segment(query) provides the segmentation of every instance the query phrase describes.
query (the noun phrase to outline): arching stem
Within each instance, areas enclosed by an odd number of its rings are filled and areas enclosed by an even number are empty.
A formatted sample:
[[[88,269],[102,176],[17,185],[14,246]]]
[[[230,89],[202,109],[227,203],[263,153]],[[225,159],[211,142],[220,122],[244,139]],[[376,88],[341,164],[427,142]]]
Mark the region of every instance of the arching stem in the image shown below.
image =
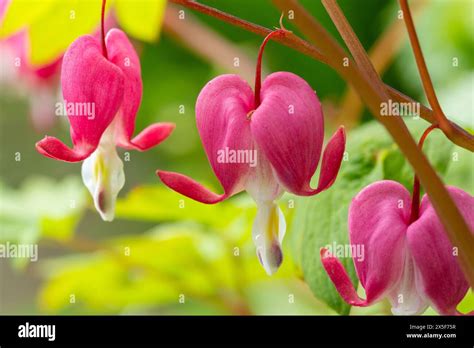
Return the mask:
[[[264,39],[259,49],[258,57],[257,60],[255,80],[254,99],[254,109],[255,109],[260,105],[261,99],[260,101],[261,79],[261,71],[263,52],[268,41],[273,37],[280,35],[284,32],[284,29],[279,29],[277,30],[272,32],[267,35]]]
[[[412,195],[412,199],[410,219],[410,224],[417,220],[419,216],[420,198],[420,184],[419,179],[416,174],[414,177],[414,182]],[[431,131],[440,127],[436,124],[433,124],[425,130],[420,139],[418,145],[419,149],[422,150],[425,140]]]

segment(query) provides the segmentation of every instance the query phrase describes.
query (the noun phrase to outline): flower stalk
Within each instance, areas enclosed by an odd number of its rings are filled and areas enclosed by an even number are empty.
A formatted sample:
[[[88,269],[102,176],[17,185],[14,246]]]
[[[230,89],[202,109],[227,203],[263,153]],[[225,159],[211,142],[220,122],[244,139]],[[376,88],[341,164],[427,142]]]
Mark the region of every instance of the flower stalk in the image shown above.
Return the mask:
[[[101,38],[102,52],[105,58],[108,59],[108,55],[105,40],[105,16],[106,0],[103,0],[102,2],[101,15]]]
[[[410,223],[411,223],[417,220],[419,216],[420,200],[420,183],[417,175],[415,175],[414,180],[412,196],[411,212],[410,219]],[[426,139],[429,134],[435,129],[439,128],[438,125],[432,125],[426,129],[420,139],[418,145],[421,152]]]
[[[255,81],[254,96],[255,94],[254,103],[254,108],[257,108],[260,104],[261,79],[263,53],[267,43],[271,39],[280,35],[284,35],[285,31],[282,29],[278,29],[280,30],[273,31],[266,36],[261,45],[259,49],[256,67]]]
[[[446,133],[451,132],[451,125],[449,121],[442,110],[436,95],[426,63],[423,55],[414,24],[409,6],[407,0],[399,0],[400,6],[403,12],[403,17],[406,26],[420,76],[422,81],[423,87],[430,105],[432,108],[440,128]]]

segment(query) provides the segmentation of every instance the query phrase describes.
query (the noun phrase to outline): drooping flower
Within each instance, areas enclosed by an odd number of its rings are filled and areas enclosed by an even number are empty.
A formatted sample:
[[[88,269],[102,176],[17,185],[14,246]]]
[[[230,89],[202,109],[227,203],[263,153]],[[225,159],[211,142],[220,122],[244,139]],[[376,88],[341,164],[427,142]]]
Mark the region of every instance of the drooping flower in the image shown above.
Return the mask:
[[[116,196],[124,184],[123,164],[116,151],[116,146],[131,150],[145,151],[158,144],[169,136],[175,125],[170,123],[157,123],[148,127],[132,139],[134,131],[136,114],[141,103],[142,91],[141,69],[139,59],[132,45],[124,33],[117,29],[110,30],[105,37],[103,28],[104,20],[102,14],[102,42],[90,35],[81,36],[73,42],[64,55],[62,66],[61,81],[63,97],[70,124],[70,132],[73,144],[72,150],[56,138],[47,136],[36,144],[37,150],[44,156],[68,162],[76,162],[84,160],[82,167],[82,179],[93,197],[96,208],[103,219],[108,221],[113,220]],[[102,10],[104,14],[104,2]]]
[[[364,258],[353,256],[353,261],[360,281],[366,292],[366,299],[360,299],[346,271],[340,261],[326,249],[321,249],[321,257],[323,265],[342,298],[349,304],[356,306],[368,306],[384,298],[388,298],[392,305],[392,313],[410,315],[423,313],[429,305],[442,314],[457,314],[456,306],[464,297],[469,287],[468,283],[458,263],[457,256],[457,248],[451,244],[440,220],[427,195],[423,196],[419,205],[419,182],[416,177],[412,201],[409,191],[398,182],[387,180],[376,182],[363,189],[352,201],[349,210],[348,228],[351,245],[362,246],[364,251]],[[474,197],[460,189],[455,187],[446,187],[449,193],[473,232],[474,230]],[[433,128],[429,127],[420,142],[420,148],[426,136]]]
[[[250,86],[237,75],[221,75],[208,82],[199,94],[196,104],[196,118],[199,134],[212,169],[223,187],[224,193],[216,194],[192,179],[179,173],[163,171],[156,171],[160,178],[168,187],[197,201],[208,204],[218,203],[243,190],[247,191],[257,204],[258,209],[253,228],[253,236],[259,260],[268,274],[275,273],[282,261],[281,243],[286,229],[284,217],[276,202],[285,191],[302,196],[314,195],[330,187],[335,180],[341,164],[345,146],[345,134],[342,126],[330,139],[323,153],[318,188],[310,188],[310,181],[316,170],[321,156],[324,134],[324,125],[321,105],[315,92],[300,76],[287,72],[279,72],[269,75],[260,87],[261,60],[264,47],[270,36],[284,34],[284,29],[272,33],[264,40],[259,53],[254,95]]]

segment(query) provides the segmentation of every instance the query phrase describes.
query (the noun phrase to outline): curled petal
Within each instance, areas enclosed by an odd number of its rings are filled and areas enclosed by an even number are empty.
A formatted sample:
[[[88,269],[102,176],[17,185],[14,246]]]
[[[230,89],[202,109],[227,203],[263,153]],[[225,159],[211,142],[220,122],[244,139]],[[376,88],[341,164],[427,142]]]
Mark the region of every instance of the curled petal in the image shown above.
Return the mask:
[[[341,165],[345,149],[345,134],[344,127],[341,126],[333,135],[326,146],[323,155],[318,185],[317,189],[313,189],[308,185],[301,191],[296,193],[304,196],[309,195],[313,195],[328,189],[335,181]]]
[[[450,243],[443,226],[429,200],[428,196],[425,195],[422,200],[419,219],[414,222],[408,229],[407,235],[408,245],[413,256],[416,266],[420,271],[420,276],[417,280],[417,286],[429,299],[438,312],[445,314],[456,314],[456,306],[464,297],[469,287],[468,283],[458,263],[457,248]],[[469,225],[472,233],[474,229],[474,197],[467,193],[455,187],[447,187],[449,192],[464,218]]]
[[[173,190],[186,196],[197,201],[208,204],[214,204],[219,202],[227,198],[227,194],[223,194],[219,195],[211,191],[196,181],[182,174],[171,172],[158,170],[156,173],[160,178],[163,183]]]
[[[54,137],[47,136],[35,144],[38,152],[47,157],[68,162],[76,162],[81,161],[88,157],[95,149],[93,146],[90,146],[86,143],[82,143],[78,146],[75,146],[72,150],[58,139]]]
[[[102,55],[101,46],[97,39],[89,35],[78,37],[70,46],[63,57],[61,78],[62,90],[71,127],[71,136],[75,148],[96,148],[102,135],[114,118],[122,102],[124,86],[124,79],[122,71]]]
[[[367,306],[372,303],[367,300],[361,299],[358,295],[356,289],[355,289],[347,272],[341,262],[326,249],[321,247],[320,254],[322,264],[334,285],[335,285],[336,289],[345,302],[352,305],[363,307]]]
[[[324,126],[321,105],[315,93],[303,79],[296,75],[286,72],[278,72],[268,76],[264,81],[261,92],[261,104],[252,115],[251,130],[256,142],[271,163],[281,184],[291,192],[298,194],[306,189],[316,169],[320,158],[324,135],[323,130]]]
[[[123,137],[122,140],[117,140],[117,145],[126,149],[133,150],[145,151],[157,145],[167,138],[171,134],[175,127],[174,123],[156,123],[151,125],[146,128],[131,140],[123,142]]]
[[[355,267],[359,278],[367,294],[367,301],[370,303],[387,294],[389,290],[396,286],[401,278],[406,256],[406,238],[407,224],[410,207],[410,193],[400,184],[393,181],[384,180],[372,184],[363,189],[353,200],[350,205],[348,222],[351,244],[361,246],[364,251],[364,258],[354,258]]]

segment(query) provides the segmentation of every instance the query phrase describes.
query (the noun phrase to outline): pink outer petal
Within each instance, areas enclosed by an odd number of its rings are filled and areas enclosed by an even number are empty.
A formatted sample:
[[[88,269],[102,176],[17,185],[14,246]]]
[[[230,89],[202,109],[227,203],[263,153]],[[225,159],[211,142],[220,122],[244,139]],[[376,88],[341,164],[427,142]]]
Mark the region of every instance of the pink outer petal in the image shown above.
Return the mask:
[[[299,194],[309,187],[309,182],[317,167],[320,158],[324,135],[323,131],[324,127],[321,105],[314,91],[303,79],[296,75],[286,72],[278,72],[270,75],[264,81],[261,92],[261,104],[252,115],[251,130],[257,143],[271,163],[280,182],[291,192]]]
[[[378,299],[396,286],[402,274],[406,254],[406,235],[410,205],[410,193],[400,184],[393,181],[384,180],[372,184],[363,189],[353,200],[350,206],[348,222],[351,245],[362,245],[364,249],[364,259],[354,258],[354,262],[358,276],[366,292],[369,303]]]
[[[145,149],[141,143],[136,143],[137,139],[130,141],[134,131],[136,115],[141,102],[143,86],[142,88],[141,69],[140,62],[136,51],[124,32],[118,29],[111,29],[107,34],[106,39],[106,43],[108,54],[108,59],[120,69],[122,70],[124,77],[124,95],[122,104],[120,108],[116,131],[116,141],[118,145],[127,149],[137,149],[144,150],[157,144],[164,139],[152,134],[152,130],[157,127],[145,131],[147,135],[140,135],[137,137],[144,137],[150,140],[150,136],[159,140],[155,143],[152,141],[147,141],[147,146]],[[157,131],[162,134],[162,130]]]
[[[220,195],[211,192],[195,181],[181,174],[159,171],[157,173],[165,184],[174,190],[193,199],[206,203],[216,203],[242,190],[249,172],[250,167],[248,163],[229,163],[229,161],[220,161],[220,153],[227,151],[245,150],[250,151],[254,149],[254,144],[250,132],[250,124],[247,114],[251,111],[253,100],[253,92],[248,84],[236,75],[221,75],[210,81],[201,91],[196,102],[196,118],[198,130],[209,161],[213,170],[224,189],[224,194]]]
[[[233,150],[246,150],[250,151],[254,149],[254,145],[250,131],[250,123],[247,116],[253,105],[253,93],[249,85],[237,75],[221,75],[210,81],[201,91],[196,101],[196,120],[199,133],[209,161],[217,177],[223,186],[226,193],[230,193],[239,187],[249,170],[249,163],[219,163],[219,152],[226,149]]]
[[[415,261],[415,265],[419,270],[420,278],[417,283],[419,290],[427,296],[438,311],[444,314],[456,314],[456,306],[464,297],[469,287],[468,283],[458,263],[457,256],[453,256],[453,248],[439,219],[426,194],[422,201],[420,209],[420,218],[409,227],[407,233],[408,245]],[[448,191],[470,227],[471,231],[474,231],[474,197],[467,193],[455,187],[447,187]]]
[[[89,35],[79,37],[73,42],[66,52],[63,59],[61,79],[63,96],[65,101],[76,109],[74,115],[67,113],[71,126],[71,136],[74,146],[72,150],[67,148],[65,144],[59,144],[58,140],[45,139],[37,144],[38,151],[47,156],[66,161],[77,161],[85,158],[95,150],[104,131],[112,121],[120,106],[123,96],[123,73],[118,67],[106,60],[101,51],[101,46],[97,39]],[[94,113],[93,118],[86,112],[87,108],[83,107],[79,108],[80,105],[94,107]]]

